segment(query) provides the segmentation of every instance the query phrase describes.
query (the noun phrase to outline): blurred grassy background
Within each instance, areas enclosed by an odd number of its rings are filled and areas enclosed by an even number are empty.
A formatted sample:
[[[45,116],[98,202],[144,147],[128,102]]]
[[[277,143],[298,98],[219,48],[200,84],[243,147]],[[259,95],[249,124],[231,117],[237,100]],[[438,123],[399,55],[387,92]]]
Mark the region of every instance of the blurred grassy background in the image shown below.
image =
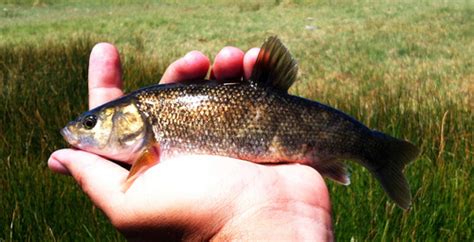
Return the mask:
[[[345,187],[329,182],[333,205],[336,240],[409,240],[472,241],[474,224],[473,162],[474,104],[474,3],[467,0],[441,1],[363,1],[349,0],[327,1],[257,1],[252,3],[229,1],[164,1],[90,0],[82,1],[0,0],[0,212],[0,240],[12,241],[95,240],[123,240],[106,219],[88,200],[70,178],[52,174],[45,163],[51,151],[66,146],[58,132],[59,128],[87,108],[87,63],[90,50],[96,42],[107,41],[116,44],[121,51],[124,64],[125,89],[129,91],[144,85],[156,83],[169,63],[192,49],[201,50],[212,58],[224,45],[234,45],[245,50],[258,45],[269,35],[279,35],[300,63],[300,77],[290,92],[334,106],[354,116],[371,127],[414,142],[423,150],[420,158],[406,169],[414,198],[412,210],[405,212],[389,201],[375,180],[359,166],[352,166],[352,186]]]

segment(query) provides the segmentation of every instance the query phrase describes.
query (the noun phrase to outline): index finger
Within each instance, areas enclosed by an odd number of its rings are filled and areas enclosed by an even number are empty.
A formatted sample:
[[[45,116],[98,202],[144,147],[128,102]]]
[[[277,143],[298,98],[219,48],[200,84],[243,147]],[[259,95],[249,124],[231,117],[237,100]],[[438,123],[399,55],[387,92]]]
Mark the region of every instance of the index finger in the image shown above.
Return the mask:
[[[122,72],[120,59],[118,51],[112,44],[106,43],[100,43],[95,45],[91,52],[89,63],[88,83],[89,95],[89,108],[91,109],[104,103],[115,99],[123,95],[122,88]]]

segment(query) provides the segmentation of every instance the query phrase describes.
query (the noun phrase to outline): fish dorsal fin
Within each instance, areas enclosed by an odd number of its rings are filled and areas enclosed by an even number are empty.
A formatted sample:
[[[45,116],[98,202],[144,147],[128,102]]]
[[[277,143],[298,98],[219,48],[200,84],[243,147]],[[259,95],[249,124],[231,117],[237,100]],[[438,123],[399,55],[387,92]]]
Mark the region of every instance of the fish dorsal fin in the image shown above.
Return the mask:
[[[249,80],[250,84],[257,87],[272,87],[282,91],[287,92],[290,86],[292,85],[296,78],[298,69],[296,61],[288,50],[276,36],[271,36],[266,40],[262,46],[253,69],[252,74]]]

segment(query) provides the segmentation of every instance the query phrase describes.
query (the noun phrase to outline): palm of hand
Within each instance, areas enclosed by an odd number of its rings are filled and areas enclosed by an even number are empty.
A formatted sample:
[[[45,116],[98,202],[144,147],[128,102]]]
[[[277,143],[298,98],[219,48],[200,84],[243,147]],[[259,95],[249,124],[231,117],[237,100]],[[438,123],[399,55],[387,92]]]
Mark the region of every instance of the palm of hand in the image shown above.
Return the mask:
[[[242,222],[237,221],[241,215],[251,217],[265,215],[260,213],[269,212],[272,218],[278,215],[274,211],[285,210],[284,216],[301,216],[297,210],[288,209],[288,205],[300,208],[311,207],[319,207],[315,210],[304,210],[304,212],[314,212],[318,215],[315,219],[327,222],[329,211],[329,204],[324,202],[327,194],[323,179],[311,168],[297,164],[287,165],[265,166],[240,160],[214,156],[195,155],[180,157],[164,161],[148,170],[140,176],[123,196],[124,203],[121,207],[121,216],[126,217],[126,224],[135,216],[134,224],[150,223],[143,218],[152,218],[158,216],[157,221],[163,222],[163,218],[173,217],[174,220],[165,228],[172,227],[174,223],[183,224],[192,227],[201,234],[215,235],[225,226],[229,226],[232,231],[237,229],[233,227],[239,226],[240,233],[256,233],[255,228],[247,222],[248,227],[242,229]],[[213,223],[214,227],[208,228],[209,224]],[[122,221],[117,221],[119,228]],[[238,225],[230,224],[231,220]],[[312,214],[302,214],[307,217]],[[269,231],[274,230],[269,226]],[[127,226],[123,229],[128,230]]]

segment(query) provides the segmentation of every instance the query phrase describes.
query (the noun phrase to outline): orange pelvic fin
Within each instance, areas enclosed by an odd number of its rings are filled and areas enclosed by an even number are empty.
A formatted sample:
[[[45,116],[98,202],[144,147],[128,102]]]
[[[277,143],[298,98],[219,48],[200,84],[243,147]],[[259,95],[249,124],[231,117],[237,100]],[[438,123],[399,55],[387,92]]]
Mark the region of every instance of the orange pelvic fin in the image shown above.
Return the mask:
[[[159,157],[160,157],[158,148],[152,145],[145,149],[141,155],[133,164],[131,168],[128,176],[122,187],[123,192],[127,191],[134,181],[145,171],[159,162]]]

